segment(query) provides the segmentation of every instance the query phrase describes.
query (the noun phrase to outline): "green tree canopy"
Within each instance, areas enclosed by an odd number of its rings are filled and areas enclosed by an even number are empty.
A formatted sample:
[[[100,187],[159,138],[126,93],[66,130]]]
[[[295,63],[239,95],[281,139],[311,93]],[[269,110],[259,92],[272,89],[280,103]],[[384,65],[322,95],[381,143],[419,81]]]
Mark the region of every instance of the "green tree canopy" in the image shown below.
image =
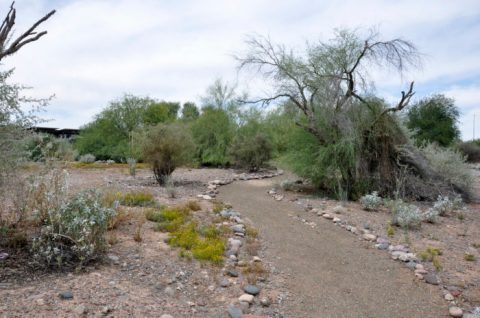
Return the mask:
[[[442,146],[449,146],[460,137],[460,132],[457,125],[459,116],[459,111],[455,104],[453,99],[440,94],[437,94],[430,97],[424,98],[413,105],[407,112],[407,127],[413,131],[415,139],[418,145],[428,142],[434,142]]]
[[[182,120],[186,121],[187,122],[195,120],[199,117],[200,113],[198,108],[195,103],[191,102],[187,102],[183,104],[182,111]]]
[[[134,150],[131,143],[131,136],[134,131],[161,123],[168,123],[176,120],[180,104],[175,102],[158,101],[148,97],[142,97],[126,94],[120,99],[111,102],[110,105],[95,117],[94,121],[82,127],[80,135],[76,140],[76,147],[80,154],[85,154],[90,153],[103,160],[108,159],[120,161],[134,155]]]

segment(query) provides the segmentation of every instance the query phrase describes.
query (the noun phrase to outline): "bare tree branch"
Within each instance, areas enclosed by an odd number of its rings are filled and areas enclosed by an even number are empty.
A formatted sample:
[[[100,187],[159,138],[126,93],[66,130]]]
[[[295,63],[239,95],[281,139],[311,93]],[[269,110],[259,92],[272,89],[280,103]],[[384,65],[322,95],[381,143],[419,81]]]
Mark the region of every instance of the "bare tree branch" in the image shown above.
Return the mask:
[[[26,44],[36,41],[46,34],[47,34],[47,31],[35,32],[36,28],[41,24],[50,18],[56,11],[54,9],[36,22],[26,31],[10,43],[8,43],[9,39],[12,35],[13,26],[15,25],[16,15],[16,10],[14,7],[15,2],[12,2],[9,12],[0,26],[0,60],[7,56],[11,55],[15,53]]]

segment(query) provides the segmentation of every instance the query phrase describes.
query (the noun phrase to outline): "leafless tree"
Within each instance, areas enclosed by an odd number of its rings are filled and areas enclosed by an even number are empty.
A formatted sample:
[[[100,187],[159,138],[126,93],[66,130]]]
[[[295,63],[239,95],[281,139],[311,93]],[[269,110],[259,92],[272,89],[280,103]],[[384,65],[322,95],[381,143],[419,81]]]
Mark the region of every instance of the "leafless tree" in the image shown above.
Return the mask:
[[[47,31],[36,32],[38,26],[50,18],[56,11],[54,9],[37,21],[29,28],[23,33],[17,37],[13,39],[14,28],[13,30],[16,20],[16,10],[14,6],[16,2],[12,2],[10,9],[8,13],[0,26],[0,61],[7,56],[11,55],[15,53],[26,44],[36,41],[46,34],[47,34]]]

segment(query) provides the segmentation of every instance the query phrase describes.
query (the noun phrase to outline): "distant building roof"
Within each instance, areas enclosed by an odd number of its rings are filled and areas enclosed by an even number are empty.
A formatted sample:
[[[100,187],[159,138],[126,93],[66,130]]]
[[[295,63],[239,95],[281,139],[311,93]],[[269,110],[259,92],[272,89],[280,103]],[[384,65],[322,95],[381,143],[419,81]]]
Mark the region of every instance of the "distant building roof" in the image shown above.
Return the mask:
[[[64,128],[44,127],[32,127],[31,129],[39,133],[45,133],[54,135],[58,137],[70,138],[74,136],[79,134],[79,129]]]

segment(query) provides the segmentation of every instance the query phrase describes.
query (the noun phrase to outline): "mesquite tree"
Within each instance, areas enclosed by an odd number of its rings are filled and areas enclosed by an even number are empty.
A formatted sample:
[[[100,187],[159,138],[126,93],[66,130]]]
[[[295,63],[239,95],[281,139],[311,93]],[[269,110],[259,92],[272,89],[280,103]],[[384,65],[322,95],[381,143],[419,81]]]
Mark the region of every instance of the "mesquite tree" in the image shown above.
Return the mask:
[[[412,146],[394,114],[407,107],[414,93],[414,81],[410,82],[406,91],[402,91],[397,103],[390,105],[372,95],[373,86],[369,72],[372,68],[383,70],[387,68],[392,69],[403,75],[408,68],[417,67],[421,64],[420,54],[412,43],[403,39],[381,40],[378,33],[372,31],[364,40],[355,32],[342,30],[337,32],[335,38],[327,42],[320,42],[308,45],[304,53],[297,53],[281,45],[275,45],[268,37],[250,37],[247,41],[248,50],[237,57],[240,69],[250,69],[262,75],[272,89],[271,94],[248,102],[266,104],[273,102],[280,102],[284,105],[293,105],[298,110],[295,119],[296,124],[313,136],[317,144],[316,156],[311,164],[316,166],[314,170],[318,174],[319,186],[334,188],[333,192],[340,196],[354,197],[372,189],[381,190],[389,194],[399,190],[400,179],[399,174],[406,171],[411,175],[426,179],[438,179],[429,168],[423,156]]]

